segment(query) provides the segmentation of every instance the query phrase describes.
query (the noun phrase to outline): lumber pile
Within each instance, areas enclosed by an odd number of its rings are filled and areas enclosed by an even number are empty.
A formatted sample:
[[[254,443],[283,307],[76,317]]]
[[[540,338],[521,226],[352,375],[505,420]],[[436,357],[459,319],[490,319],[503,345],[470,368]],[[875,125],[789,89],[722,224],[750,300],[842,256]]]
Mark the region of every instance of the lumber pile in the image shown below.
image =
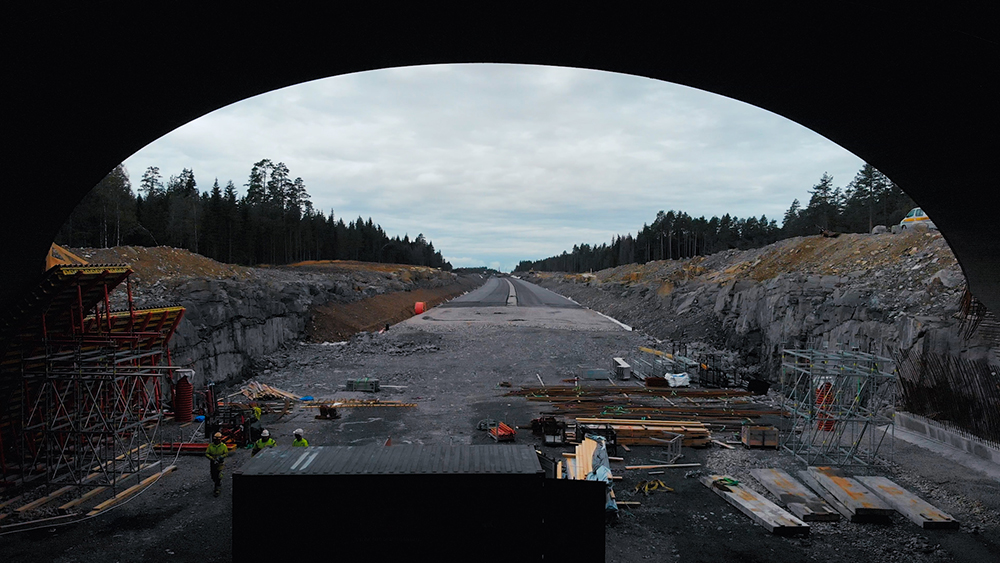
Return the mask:
[[[595,424],[605,425],[615,430],[617,443],[629,446],[641,445],[654,446],[662,446],[665,438],[671,438],[670,434],[680,434],[683,438],[682,446],[692,447],[705,447],[711,442],[711,435],[709,430],[703,423],[694,421],[621,419],[580,417],[576,419],[578,423]]]
[[[580,444],[576,446],[574,453],[563,453],[564,460],[566,463],[566,474],[568,479],[579,480],[585,479],[588,474],[594,470],[593,465],[593,455],[598,446],[596,441],[589,439],[584,439]]]
[[[628,386],[559,386],[525,387],[507,392],[506,396],[523,396],[526,400],[548,402],[553,409],[542,413],[548,415],[560,415],[569,418],[589,417],[657,420],[695,420],[722,429],[738,429],[743,425],[763,416],[781,415],[781,409],[754,401],[747,390],[733,389],[657,389]]]
[[[329,400],[316,400],[303,402],[303,408],[321,408],[325,407],[344,408],[383,407],[416,407],[417,403],[411,403],[392,400],[370,399],[371,400],[357,399],[333,399]]]
[[[240,391],[234,394],[241,394],[252,401],[273,400],[280,400],[284,399],[296,401],[301,400],[300,396],[279,389],[256,381],[251,381],[240,389]]]

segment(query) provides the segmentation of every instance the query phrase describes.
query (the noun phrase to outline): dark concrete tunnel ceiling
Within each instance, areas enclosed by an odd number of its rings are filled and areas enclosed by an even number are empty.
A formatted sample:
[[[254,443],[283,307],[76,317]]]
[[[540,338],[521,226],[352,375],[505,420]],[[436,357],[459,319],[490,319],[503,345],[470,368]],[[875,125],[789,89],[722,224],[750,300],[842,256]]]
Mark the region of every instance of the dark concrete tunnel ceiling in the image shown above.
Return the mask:
[[[995,313],[1000,312],[1000,238],[992,234],[1000,201],[992,161],[1000,119],[994,84],[1000,83],[997,8],[986,2],[886,6],[861,3],[687,4],[656,9],[486,5],[480,3],[453,8],[359,6],[340,8],[272,7],[265,13],[232,5],[144,6],[141,12],[128,3],[105,2],[62,8],[46,5],[11,8],[4,40],[9,63],[5,202],[0,212],[9,239],[0,252],[9,272],[0,292],[0,311],[9,308],[40,275],[44,256],[56,232],[79,201],[104,175],[134,152],[177,127],[221,107],[264,92],[320,78],[389,67],[450,63],[503,63],[566,66],[631,74],[687,85],[743,101],[791,119],[843,146],[889,176],[931,215],[958,257],[974,294]]]

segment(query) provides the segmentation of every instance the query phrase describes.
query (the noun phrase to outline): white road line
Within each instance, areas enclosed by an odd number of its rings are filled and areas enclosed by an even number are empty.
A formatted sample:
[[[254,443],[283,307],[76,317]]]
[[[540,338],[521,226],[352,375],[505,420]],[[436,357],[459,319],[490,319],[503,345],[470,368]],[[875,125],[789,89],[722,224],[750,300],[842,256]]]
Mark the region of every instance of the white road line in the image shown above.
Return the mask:
[[[290,470],[295,470],[298,465],[308,456],[310,452],[304,452],[298,459],[291,467]]]
[[[312,454],[308,460],[301,468],[301,470],[305,470],[313,461],[317,456],[319,452],[317,451]]]
[[[517,299],[516,292],[515,288],[513,284],[510,280],[505,280],[509,287],[509,294],[507,300],[507,306],[517,306]]]

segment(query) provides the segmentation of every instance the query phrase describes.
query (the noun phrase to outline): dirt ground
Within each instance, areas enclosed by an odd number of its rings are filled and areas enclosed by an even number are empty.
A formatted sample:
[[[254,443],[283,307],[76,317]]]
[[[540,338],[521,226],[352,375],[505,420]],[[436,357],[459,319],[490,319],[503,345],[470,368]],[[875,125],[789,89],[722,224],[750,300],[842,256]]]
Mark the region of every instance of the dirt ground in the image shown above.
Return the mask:
[[[424,302],[426,308],[434,307],[475,287],[478,281],[468,277],[459,277],[456,283],[434,289],[416,289],[411,291],[390,293],[376,296],[347,304],[327,304],[314,309],[313,316],[307,328],[307,340],[318,343],[343,341],[360,332],[377,332],[386,326],[395,324],[414,316],[416,302]]]
[[[487,444],[493,441],[477,427],[485,418],[526,426],[548,406],[506,394],[512,387],[560,384],[577,373],[579,366],[601,366],[641,345],[656,344],[653,338],[609,324],[604,329],[570,330],[518,325],[511,319],[493,324],[453,323],[400,323],[383,334],[362,333],[343,343],[301,343],[269,357],[256,380],[295,394],[326,398],[372,398],[372,394],[343,391],[346,380],[372,376],[381,382],[380,399],[410,402],[417,406],[340,409],[338,420],[318,420],[315,410],[297,407],[289,413],[267,412],[261,422],[286,444],[293,429],[303,428],[312,445],[380,445],[386,442],[428,444]],[[658,477],[675,490],[646,496],[630,493],[637,482],[650,477],[643,471],[616,469],[626,464],[647,463],[658,455],[658,448],[634,447],[612,471],[624,477],[614,485],[619,500],[640,500],[640,507],[621,509],[617,524],[607,527],[604,561],[626,563],[645,561],[834,562],[985,562],[1000,554],[1000,484],[920,448],[896,440],[891,462],[878,470],[962,521],[960,531],[924,531],[898,516],[888,525],[847,523],[814,524],[808,538],[782,538],[770,534],[697,482],[699,473],[727,473],[763,492],[748,474],[751,467],[800,467],[791,457],[775,451],[684,448],[682,463],[702,463],[698,469],[674,469]],[[232,473],[250,459],[249,450],[236,450],[229,461],[222,496],[214,499],[206,460],[198,455],[164,459],[179,468],[132,500],[85,522],[0,535],[0,561],[38,561],[96,563],[143,561],[232,561]],[[268,535],[285,517],[267,513],[267,491],[261,491],[260,540],[294,543],[296,538]],[[183,428],[168,424],[161,430],[166,440],[197,438],[197,423]],[[532,443],[554,456],[570,447],[542,446],[540,439],[521,429],[516,443]]]

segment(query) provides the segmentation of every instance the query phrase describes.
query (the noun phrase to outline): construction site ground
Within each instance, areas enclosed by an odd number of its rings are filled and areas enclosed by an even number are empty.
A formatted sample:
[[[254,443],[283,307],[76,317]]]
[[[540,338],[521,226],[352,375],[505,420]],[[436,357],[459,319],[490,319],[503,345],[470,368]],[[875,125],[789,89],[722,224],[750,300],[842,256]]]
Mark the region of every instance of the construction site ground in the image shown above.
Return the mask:
[[[517,317],[491,314],[499,322],[442,324],[404,322],[383,333],[362,333],[343,343],[301,343],[271,356],[255,380],[293,394],[318,398],[373,399],[414,403],[414,407],[363,407],[338,409],[339,419],[317,420],[317,411],[292,402],[289,412],[265,412],[262,422],[282,444],[290,443],[292,429],[303,428],[312,445],[455,444],[493,444],[479,424],[488,418],[520,427],[515,443],[531,443],[553,456],[572,448],[546,445],[524,428],[550,405],[507,394],[523,386],[564,385],[584,366],[606,366],[610,358],[629,354],[639,346],[656,345],[655,339],[611,324],[578,330],[518,326]],[[753,449],[684,448],[681,463],[700,463],[698,468],[669,469],[656,477],[675,490],[632,495],[636,483],[651,478],[647,471],[622,469],[625,465],[645,464],[661,455],[660,448],[635,446],[613,465],[617,500],[639,501],[641,505],[621,509],[617,523],[606,528],[606,562],[672,561],[863,562],[988,561],[1000,551],[1000,496],[997,482],[930,452],[898,440],[885,446],[886,464],[877,470],[953,515],[963,524],[959,531],[924,531],[897,515],[890,524],[814,523],[808,538],[784,538],[769,533],[700,484],[696,477],[711,473],[728,474],[767,495],[748,473],[754,467],[803,467],[781,451]],[[213,497],[207,460],[198,455],[165,456],[165,462],[179,468],[129,501],[91,519],[68,525],[54,525],[0,536],[0,561],[105,562],[117,561],[231,561],[232,474],[250,459],[250,450],[240,449],[231,455],[221,497]],[[314,507],[315,514],[336,513],[329,538],[300,538],[286,524],[289,515],[270,513],[267,490],[260,490],[257,513],[259,541],[288,543],[290,557],[299,542],[350,541],[350,507]],[[167,422],[161,431],[165,440],[203,440],[197,423],[183,426]],[[344,391],[347,380],[377,377],[382,388],[377,394]],[[518,534],[535,534],[530,523],[511,522]],[[515,490],[511,502],[527,502]],[[448,541],[445,530],[431,541]],[[387,522],[391,521],[392,506],[386,506]],[[225,394],[239,393],[238,387],[225,390]],[[635,379],[617,385],[639,385]],[[275,401],[273,411],[286,410]],[[552,538],[570,543],[574,538]]]

